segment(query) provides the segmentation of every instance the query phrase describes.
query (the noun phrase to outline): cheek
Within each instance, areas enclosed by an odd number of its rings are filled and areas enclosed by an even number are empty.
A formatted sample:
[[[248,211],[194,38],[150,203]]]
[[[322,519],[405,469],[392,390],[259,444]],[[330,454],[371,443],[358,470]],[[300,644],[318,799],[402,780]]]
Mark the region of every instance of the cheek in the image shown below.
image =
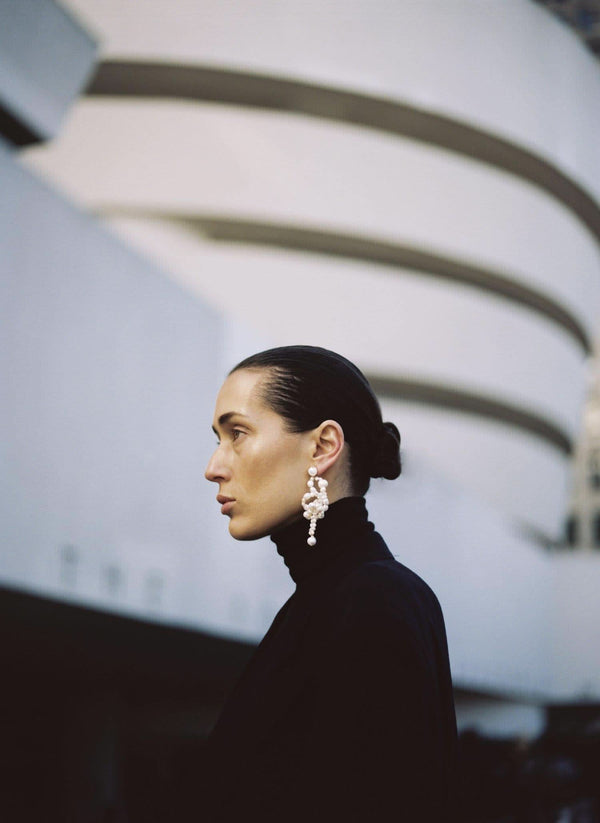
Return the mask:
[[[294,457],[290,449],[282,449],[267,457],[263,455],[257,459],[253,466],[252,477],[254,484],[254,491],[263,498],[265,504],[269,499],[269,506],[275,506],[279,505],[287,509],[300,507],[303,494],[307,490],[306,483],[308,478],[307,467],[301,458]]]
[[[293,466],[295,467],[288,467],[278,485],[279,489],[285,488],[280,492],[283,504],[288,512],[302,512],[301,504],[303,496],[308,489],[306,482],[308,475],[305,467]]]

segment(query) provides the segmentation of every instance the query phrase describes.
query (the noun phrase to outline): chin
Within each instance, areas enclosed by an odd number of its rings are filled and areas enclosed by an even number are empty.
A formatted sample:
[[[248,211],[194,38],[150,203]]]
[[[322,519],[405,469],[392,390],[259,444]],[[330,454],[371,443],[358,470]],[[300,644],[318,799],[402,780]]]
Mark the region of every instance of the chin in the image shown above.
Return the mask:
[[[264,518],[257,522],[258,519],[234,514],[230,517],[229,528],[229,533],[234,539],[242,541],[248,541],[257,540],[269,536],[280,529],[283,528],[302,517],[302,510],[298,511],[288,511],[283,517],[280,513],[275,517],[273,516]]]
[[[270,531],[266,526],[262,529],[258,526],[253,526],[250,524],[243,524],[231,519],[229,525],[229,534],[235,539],[241,541],[249,541],[256,540],[269,535]]]

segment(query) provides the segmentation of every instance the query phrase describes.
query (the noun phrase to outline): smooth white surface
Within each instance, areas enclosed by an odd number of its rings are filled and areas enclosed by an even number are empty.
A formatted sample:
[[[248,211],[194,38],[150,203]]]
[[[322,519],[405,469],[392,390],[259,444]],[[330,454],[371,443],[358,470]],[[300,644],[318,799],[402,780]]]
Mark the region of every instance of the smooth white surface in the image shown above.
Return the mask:
[[[203,214],[305,226],[411,246],[489,269],[547,295],[572,312],[592,335],[600,293],[600,254],[597,243],[571,212],[541,190],[510,175],[447,152],[410,141],[337,124],[283,114],[224,107],[164,103],[96,100],[79,103],[59,140],[48,146],[26,152],[27,162],[87,207],[107,209],[129,208],[187,215]]]
[[[492,268],[560,300],[591,328],[597,309],[600,286],[597,246],[568,211],[529,185],[501,173],[439,151],[356,130],[282,115],[186,106],[106,104],[96,102],[83,105],[65,140],[47,153],[30,152],[33,167],[45,170],[85,204],[111,211],[131,207],[185,215],[204,214],[279,222],[361,234],[454,256]],[[426,278],[410,278],[355,263],[233,247],[206,251],[209,247],[167,224],[118,220],[129,237],[188,283],[203,279],[202,293],[217,308],[284,343],[309,339],[347,352],[373,371],[443,383],[497,398],[540,415],[575,434],[584,381],[582,356],[568,334],[527,309],[514,308],[490,294]],[[555,450],[536,439],[524,458],[519,446],[513,458],[530,466],[528,491],[523,495],[507,472],[479,478],[477,472],[488,470],[478,457],[469,460],[459,476],[507,512],[552,536],[557,535],[563,515],[566,462]],[[441,463],[459,465],[479,421],[469,416],[458,448],[436,434]],[[488,459],[504,458],[504,443],[483,450]],[[357,336],[364,315],[370,317],[368,330]],[[520,445],[531,435],[517,434]],[[325,302],[315,303],[315,291]]]
[[[554,163],[600,199],[600,169],[597,159],[597,136],[600,132],[600,72],[594,59],[574,33],[544,9],[527,0],[330,0],[257,0],[247,3],[206,0],[201,4],[188,0],[174,7],[165,0],[144,0],[140,3],[124,3],[120,0],[66,0],[65,6],[76,11],[100,35],[104,58],[125,58],[206,64],[296,78],[386,97],[430,111],[442,113],[512,140]]]
[[[264,332],[281,345],[315,340],[327,348],[343,351],[367,372],[429,382],[495,398],[546,418],[574,437],[578,432],[586,364],[579,345],[564,331],[536,313],[472,288],[406,270],[396,270],[362,263],[251,246],[210,243],[184,229],[156,220],[113,218],[110,223],[124,239],[169,270],[181,284],[221,312]]]
[[[407,462],[425,460],[447,479],[496,509],[509,519],[539,530],[543,535],[555,539],[561,538],[570,468],[567,459],[550,445],[526,432],[476,416],[413,403],[386,400],[382,404],[385,418],[394,421],[401,432],[404,455]]]

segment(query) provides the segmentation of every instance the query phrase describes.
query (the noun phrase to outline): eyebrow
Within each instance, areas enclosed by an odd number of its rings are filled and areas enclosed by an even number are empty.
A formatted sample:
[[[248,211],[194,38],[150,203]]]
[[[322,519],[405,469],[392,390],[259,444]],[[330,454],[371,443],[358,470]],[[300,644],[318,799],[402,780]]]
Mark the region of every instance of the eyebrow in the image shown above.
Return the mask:
[[[236,416],[245,417],[247,416],[239,412],[232,411],[222,414],[218,419],[218,425],[222,426],[229,422],[231,418]],[[211,427],[215,434],[218,434],[214,426]]]

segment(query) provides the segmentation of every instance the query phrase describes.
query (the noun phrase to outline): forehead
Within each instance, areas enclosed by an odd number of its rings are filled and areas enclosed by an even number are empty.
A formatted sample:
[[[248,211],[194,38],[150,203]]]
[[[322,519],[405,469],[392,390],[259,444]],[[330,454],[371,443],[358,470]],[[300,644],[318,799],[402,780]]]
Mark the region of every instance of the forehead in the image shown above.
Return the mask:
[[[265,371],[242,369],[228,376],[217,395],[215,410],[215,422],[224,414],[236,413],[250,417],[268,413],[275,414],[263,402],[260,395],[260,388],[265,378]]]

